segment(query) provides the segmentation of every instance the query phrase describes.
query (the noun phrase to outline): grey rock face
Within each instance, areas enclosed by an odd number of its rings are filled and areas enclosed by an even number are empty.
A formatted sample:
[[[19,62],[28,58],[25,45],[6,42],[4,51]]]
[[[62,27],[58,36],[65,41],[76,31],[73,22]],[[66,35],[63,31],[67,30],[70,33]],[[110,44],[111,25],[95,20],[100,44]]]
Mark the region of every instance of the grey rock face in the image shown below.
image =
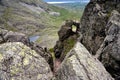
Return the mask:
[[[21,33],[15,32],[4,30],[1,29],[0,32],[0,36],[1,40],[0,43],[9,42],[21,42],[27,45],[31,44],[30,43],[29,39],[26,35]]]
[[[96,56],[99,58],[106,68],[117,80],[120,79],[120,15],[117,11],[113,11],[109,20],[106,27],[106,36],[101,46],[97,52]]]
[[[94,55],[96,54],[96,56],[103,64],[108,72],[117,80],[119,80],[120,78],[120,54],[120,44],[119,40],[120,41],[119,37],[120,33],[119,29],[120,23],[120,18],[119,14],[120,10],[120,1],[118,0],[91,0],[89,4],[86,7],[83,15],[81,21],[80,31],[81,35],[81,41],[86,48],[88,49],[90,53]]]
[[[50,80],[52,76],[52,73],[49,66],[45,60],[44,58],[43,58],[39,55],[33,50],[32,50],[28,47],[23,44],[24,43],[16,42],[11,42],[13,43],[9,42],[11,43],[5,43],[0,45],[0,80]]]
[[[81,23],[80,30],[82,38],[82,42],[85,46],[90,52],[90,53],[95,54],[96,54],[96,50],[97,51],[104,40],[104,39],[106,36],[105,31],[105,27],[107,23],[109,18],[112,11],[113,10],[115,10],[120,11],[120,4],[119,4],[120,2],[115,2],[115,0],[91,0],[91,2],[86,6],[85,10],[81,19]]]
[[[110,75],[105,69],[101,63],[96,59],[94,59],[88,51],[81,43],[77,42],[73,49],[68,53],[65,59],[61,65],[61,66],[56,75],[56,79],[54,80],[114,80]]]

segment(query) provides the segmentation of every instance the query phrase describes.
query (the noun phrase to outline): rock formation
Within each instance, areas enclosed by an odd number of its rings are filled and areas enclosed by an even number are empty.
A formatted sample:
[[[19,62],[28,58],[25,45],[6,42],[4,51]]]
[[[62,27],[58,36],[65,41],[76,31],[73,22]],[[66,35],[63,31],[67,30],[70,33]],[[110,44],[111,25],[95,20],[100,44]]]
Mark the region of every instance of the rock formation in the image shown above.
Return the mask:
[[[90,53],[87,54],[92,54],[97,61],[98,65],[99,65],[98,70],[100,66],[101,68],[101,71],[98,72],[99,77],[96,78],[96,75],[94,74],[94,70],[93,72],[88,72],[92,70],[88,70],[90,66],[87,67],[87,59],[89,58],[83,58],[86,52],[84,52],[86,50],[79,49],[82,48],[79,43],[79,47],[80,46],[77,50],[75,46],[69,53],[68,52],[66,58],[64,59],[59,70],[57,71],[56,78],[59,80],[63,79],[64,80],[89,80],[89,79],[94,80],[107,80],[108,75],[105,79],[105,76],[101,77],[100,77],[101,72],[107,72],[107,71],[116,79],[114,80],[119,80],[120,78],[120,52],[120,40],[119,42],[120,32],[120,13],[119,15],[120,9],[120,1],[118,0],[110,0],[112,1],[106,0],[91,0],[86,7],[82,17],[80,26],[77,32],[79,33],[80,37],[78,38],[79,42],[80,42],[87,48]],[[59,54],[59,56],[65,54],[64,56],[67,54],[63,51],[68,48],[63,48],[63,46],[66,46],[64,41],[68,39],[68,35],[69,37],[73,36],[69,34],[72,34],[72,30],[69,30],[72,27],[68,27],[69,29],[67,30],[64,30],[67,28],[61,28],[61,29],[58,34],[59,34],[59,41],[57,42],[57,46],[55,46],[55,54]],[[82,65],[83,68],[84,66],[83,72],[85,68],[85,72],[88,78],[83,77],[79,77],[81,73],[82,73],[81,70],[82,71],[81,66],[80,66],[76,67],[76,65],[74,66],[75,63],[72,64],[72,61],[79,65]],[[82,53],[78,55],[76,55],[78,50]],[[89,74],[90,73],[95,76],[93,79],[91,75],[90,77]],[[96,61],[94,61],[93,62],[94,67],[98,67],[94,65],[94,62],[96,63]],[[104,65],[104,67],[101,65],[101,62]],[[82,62],[86,64],[82,64],[81,60]],[[79,50],[82,50],[83,52],[82,52]],[[111,80],[111,78],[108,79],[109,80]],[[97,58],[100,60],[98,61]],[[76,44],[77,46],[78,44],[78,43]],[[91,59],[93,59],[92,56]],[[78,59],[78,64],[77,62]],[[105,69],[103,69],[104,68],[105,67]],[[79,68],[80,70],[79,72]],[[73,72],[75,73],[72,73]],[[101,79],[102,78],[104,79]]]
[[[21,42],[27,45],[31,44],[30,43],[29,38],[24,34],[16,32],[14,32],[6,30],[0,29],[0,43],[11,42]]]
[[[110,0],[112,1],[106,0],[91,0],[89,4],[86,6],[85,10],[81,19],[80,32],[80,40],[84,46],[88,49],[91,54],[96,55],[95,57],[97,57],[103,64],[108,72],[117,80],[119,80],[120,78],[120,70],[119,51],[119,30],[120,24],[119,26],[120,20],[119,22],[120,16],[119,18],[120,6],[120,1],[118,0]]]
[[[114,80],[110,75],[105,69],[103,65],[96,59],[94,59],[88,51],[81,43],[77,42],[76,44],[66,56],[58,71],[57,70],[56,79],[54,80]]]
[[[0,45],[0,80],[50,80],[52,78],[52,74],[51,70],[49,66],[45,60],[44,58],[43,58],[37,53],[33,50],[32,50],[28,47],[23,44],[24,43],[16,42],[8,42],[10,43],[5,43]]]
[[[76,22],[71,20],[67,20],[65,23],[65,24],[62,25],[60,30],[58,31],[59,41],[57,41],[55,47],[54,46],[55,57],[57,58],[61,58],[61,60],[63,60],[65,56],[74,45],[77,40],[78,37],[79,23]],[[74,32],[73,29],[74,28],[75,26],[76,30]],[[73,26],[74,26],[73,28],[72,26]]]
[[[48,65],[49,63],[52,70],[53,68],[53,61],[52,56],[49,52],[44,50],[39,44],[37,44],[30,42],[29,38],[24,34],[16,32],[14,32],[6,30],[1,29],[0,32],[0,43],[3,44],[1,43],[12,42],[21,42],[29,47],[34,50],[41,56],[45,58],[45,59],[48,63]]]
[[[115,0],[91,0],[86,7],[82,17],[81,19],[81,23],[80,30],[82,38],[82,42],[85,46],[90,52],[90,53],[95,54],[96,54],[96,52],[99,48],[103,41],[106,36],[105,31],[105,27],[107,23],[109,18],[112,11],[113,10],[115,10],[120,11],[120,4],[119,4],[120,2],[119,2]]]
[[[120,79],[120,14],[116,11],[114,10],[111,15],[111,17],[110,17],[108,22],[106,26],[106,36],[103,42],[97,52],[96,55],[106,68],[111,74],[113,76],[118,80]]]
[[[115,80],[120,80],[120,1],[118,0],[90,0],[90,1],[86,7],[82,17],[80,23],[77,22],[72,20],[68,20],[62,25],[60,30],[58,32],[59,39],[56,43],[54,50],[55,56],[56,58],[53,65],[53,58],[52,56],[47,49],[48,48],[43,49],[39,44],[30,42],[28,37],[25,34],[17,32],[12,32],[16,31],[20,30],[24,32],[28,32],[26,31],[28,27],[23,30],[23,26],[21,27],[20,25],[24,24],[24,25],[29,24],[33,26],[34,24],[34,29],[32,29],[36,32],[39,28],[44,28],[44,26],[39,26],[42,24],[38,23],[34,23],[34,19],[35,19],[39,20],[35,14],[32,18],[29,17],[30,21],[28,19],[26,23],[23,18],[23,20],[17,18],[17,20],[13,17],[13,21],[12,22],[11,14],[7,14],[12,10],[14,14],[14,10],[18,10],[20,12],[22,12],[17,9],[21,6],[20,10],[22,10],[26,14],[32,11],[37,13],[39,11],[45,12],[49,11],[49,8],[41,4],[39,0],[11,0],[13,1],[7,0],[0,0],[0,8],[1,6],[0,12],[0,16],[2,16],[2,20],[0,17],[0,27],[3,29],[0,29],[0,80],[55,80]],[[22,16],[26,18],[23,14],[24,13],[16,13],[17,14],[19,14],[14,16]],[[9,26],[9,30],[13,29],[13,31],[3,30],[4,28],[8,28]],[[30,13],[27,17],[27,18],[33,14],[34,13]],[[53,71],[55,70],[54,74],[55,74],[53,78],[52,69]],[[16,30],[12,27],[16,27],[19,29],[17,30]],[[54,64],[57,68],[52,67]],[[18,23],[14,22],[15,19],[17,22],[18,21]],[[11,8],[14,8],[13,11]],[[1,14],[4,12],[4,15]],[[23,10],[23,6],[25,7]],[[14,3],[15,1],[15,4],[11,4]],[[35,10],[38,9],[39,7],[39,10]],[[19,22],[20,21],[22,21],[24,22]],[[17,5],[18,7],[15,6]]]

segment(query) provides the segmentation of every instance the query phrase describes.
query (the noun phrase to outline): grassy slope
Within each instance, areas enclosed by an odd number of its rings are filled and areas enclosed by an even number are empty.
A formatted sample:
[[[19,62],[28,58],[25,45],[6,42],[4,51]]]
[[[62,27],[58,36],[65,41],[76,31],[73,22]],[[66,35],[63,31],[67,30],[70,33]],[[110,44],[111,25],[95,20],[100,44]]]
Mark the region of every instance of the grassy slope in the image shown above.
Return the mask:
[[[16,31],[24,33],[28,35],[32,35],[39,34],[39,31],[42,29],[46,28],[48,24],[45,24],[47,23],[43,20],[47,17],[44,16],[41,16],[42,11],[37,10],[39,7],[39,9],[43,9],[45,14],[46,13],[48,12],[46,11],[50,11],[50,7],[49,9],[48,4],[45,3],[40,0],[2,0],[2,2],[0,2],[0,28],[4,28],[4,29]],[[34,9],[35,7],[37,9]],[[31,9],[32,7],[33,9]]]
[[[5,5],[10,7],[1,6],[0,4],[0,27],[3,28],[14,31],[16,31],[24,33],[28,35],[40,35],[40,39],[36,41],[38,42],[42,45],[44,45],[50,48],[54,46],[57,39],[58,39],[57,32],[61,26],[61,25],[63,22],[64,21],[68,19],[68,20],[70,19],[75,20],[79,20],[82,13],[82,11],[78,12],[75,12],[71,11],[61,8],[55,6],[49,5],[43,2],[39,2],[39,0],[18,0],[19,1],[28,5],[31,6],[37,7],[38,6],[43,8],[46,12],[42,12],[38,14],[39,13],[34,12],[27,8],[28,7],[23,6],[17,2],[14,1],[18,1],[16,0],[8,0],[8,2],[9,4],[6,3],[7,0],[3,0]],[[61,15],[57,17],[49,15],[48,11],[60,12]]]
[[[39,37],[41,38],[36,41],[40,43],[43,42],[45,42],[41,44],[44,45],[45,45],[47,41],[48,45],[46,45],[50,48],[54,46],[55,43],[58,38],[57,33],[62,24],[65,20],[75,20],[79,21],[81,16],[82,16],[83,10],[85,8],[81,8],[82,9],[78,10],[79,8],[76,8],[75,10],[75,8],[72,10],[65,8],[67,9],[63,8],[49,5],[49,8],[56,12],[59,12],[61,15],[57,17],[53,16],[51,16],[48,14],[44,14],[42,15],[47,17],[46,23],[47,22],[48,25],[49,23],[49,27],[41,31],[41,34],[45,35],[41,37]],[[83,6],[85,6],[84,4]]]
[[[41,37],[39,37],[41,38],[36,41],[40,43],[43,42],[42,45],[46,45],[47,42],[48,45],[46,46],[50,48],[54,46],[56,41],[58,38],[57,33],[62,24],[65,20],[78,20],[78,22],[82,14],[82,11],[78,13],[79,12],[74,12],[66,9],[54,6],[49,6],[53,11],[58,12],[61,14],[61,15],[57,17],[53,16],[51,16],[48,14],[44,14],[42,15],[48,17],[46,18],[47,20],[46,21],[48,25],[49,23],[49,27],[41,31],[41,34],[45,35]]]

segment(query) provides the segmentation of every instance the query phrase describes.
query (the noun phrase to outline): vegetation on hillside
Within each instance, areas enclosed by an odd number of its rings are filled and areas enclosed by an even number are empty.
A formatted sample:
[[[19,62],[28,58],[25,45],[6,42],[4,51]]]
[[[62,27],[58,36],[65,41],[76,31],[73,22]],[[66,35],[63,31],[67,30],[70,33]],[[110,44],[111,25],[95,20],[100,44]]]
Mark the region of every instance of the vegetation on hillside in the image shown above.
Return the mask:
[[[62,24],[65,20],[79,20],[83,11],[78,12],[72,11],[68,9],[65,8],[52,5],[46,3],[41,0],[11,0],[13,1],[9,0],[7,1],[9,4],[10,5],[6,4],[6,0],[1,3],[5,5],[5,6],[1,5],[0,6],[0,28],[15,31],[20,32],[28,35],[29,36],[36,36],[36,35],[40,36],[40,40],[39,38],[36,42],[40,43],[41,45],[45,45],[45,46],[50,48],[54,46],[58,37],[57,33]],[[50,15],[50,12],[57,12],[61,14],[58,16],[56,16]],[[10,6],[8,7],[4,7],[6,6]]]
[[[77,12],[75,11],[76,10],[72,11],[68,9],[52,5],[49,5],[49,8],[52,9],[53,12],[59,12],[60,14],[60,16],[57,16],[49,15],[49,13],[42,13],[41,15],[47,18],[44,19],[44,20],[48,26],[48,27],[40,31],[40,33],[43,35],[47,35],[45,36],[39,37],[41,38],[36,41],[40,43],[42,42],[46,42],[44,43],[49,42],[50,42],[50,45],[47,46],[49,46],[53,45],[52,47],[55,45],[52,43],[55,43],[58,38],[57,33],[57,32],[61,26],[64,21],[67,20],[75,20],[79,21],[81,16],[82,16],[83,10],[81,10]]]
[[[60,13],[60,16],[56,17],[52,16],[51,18],[56,21],[58,21],[55,23],[57,23],[67,20],[79,20],[81,16],[80,14],[84,11],[81,11],[81,13],[79,12],[70,11],[70,10],[63,8],[55,6],[50,6],[53,10]]]

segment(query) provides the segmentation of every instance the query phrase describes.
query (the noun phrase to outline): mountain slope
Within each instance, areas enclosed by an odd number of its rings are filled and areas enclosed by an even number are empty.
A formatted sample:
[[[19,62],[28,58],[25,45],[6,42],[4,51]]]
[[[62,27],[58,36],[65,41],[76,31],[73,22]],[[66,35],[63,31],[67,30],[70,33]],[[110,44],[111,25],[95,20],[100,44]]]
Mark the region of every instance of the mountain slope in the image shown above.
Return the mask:
[[[51,10],[49,9],[47,4],[42,2],[43,1],[35,0],[11,0],[13,1],[9,0],[1,0],[0,3],[0,25],[1,25],[0,27],[3,28],[11,30],[15,30],[16,32],[16,30],[22,32],[26,34],[30,34],[29,35],[33,33],[34,32],[39,32],[39,29],[45,28],[46,24],[43,23],[45,23],[44,21],[44,17],[40,17],[42,16],[42,13],[46,13]]]
[[[41,0],[11,0],[13,1],[9,0],[0,0],[0,28],[13,31],[18,32],[20,32],[28,35],[29,36],[40,36],[40,38],[39,42],[41,45],[45,45],[46,46],[51,45],[50,47],[55,44],[56,38],[57,40],[57,34],[52,34],[57,32],[57,28],[53,26],[54,24],[53,19],[51,19],[51,15],[48,15],[50,14],[48,13],[55,12],[54,9],[48,7],[52,6],[46,3]],[[57,9],[59,9],[58,7]]]
[[[76,14],[65,9],[61,8],[51,5],[50,5],[46,3],[41,0],[9,0],[0,0],[0,28],[15,31],[20,32],[28,35],[29,36],[40,36],[40,39],[36,40],[43,46],[50,47],[50,48],[54,46],[56,41],[58,37],[56,33],[57,33],[58,29],[62,22],[68,19],[73,19],[74,16],[74,19],[78,18],[79,21],[79,17],[77,16],[75,17]],[[60,13],[60,15],[58,16],[51,15],[52,11],[54,13]]]

